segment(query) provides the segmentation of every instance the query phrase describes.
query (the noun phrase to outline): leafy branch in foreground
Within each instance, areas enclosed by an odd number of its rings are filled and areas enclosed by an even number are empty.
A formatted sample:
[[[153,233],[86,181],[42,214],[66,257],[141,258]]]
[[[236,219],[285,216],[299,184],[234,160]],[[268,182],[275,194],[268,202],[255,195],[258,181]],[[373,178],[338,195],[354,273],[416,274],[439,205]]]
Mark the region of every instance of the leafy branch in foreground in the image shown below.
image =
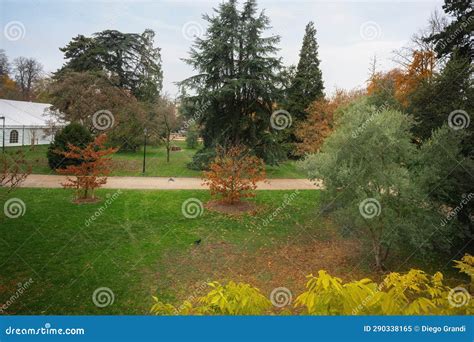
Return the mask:
[[[212,288],[209,293],[193,301],[185,301],[181,306],[176,307],[171,304],[161,302],[157,297],[153,297],[155,303],[151,309],[151,313],[158,315],[244,315],[281,314],[334,315],[472,315],[474,311],[474,303],[468,290],[469,286],[451,288],[443,284],[444,275],[440,272],[430,275],[421,270],[411,269],[408,273],[402,274],[394,272],[387,275],[381,283],[377,283],[367,278],[345,283],[339,278],[331,276],[325,270],[320,270],[317,276],[311,275],[307,276],[306,290],[296,298],[294,305],[283,310],[274,310],[271,302],[256,288],[248,284],[230,282],[225,285],[215,282],[207,284]],[[474,274],[474,257],[467,253],[460,261],[456,261],[457,266],[462,272],[471,276]]]

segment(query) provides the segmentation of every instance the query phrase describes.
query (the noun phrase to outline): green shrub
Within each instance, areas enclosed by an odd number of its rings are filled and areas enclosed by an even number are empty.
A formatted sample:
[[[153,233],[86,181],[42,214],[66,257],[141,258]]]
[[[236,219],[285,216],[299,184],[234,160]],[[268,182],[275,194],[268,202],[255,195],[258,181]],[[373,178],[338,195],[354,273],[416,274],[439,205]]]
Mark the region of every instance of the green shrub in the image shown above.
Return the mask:
[[[58,132],[49,147],[47,153],[48,163],[51,169],[65,168],[69,165],[77,165],[81,163],[81,161],[76,159],[69,159],[62,156],[58,151],[67,151],[68,143],[77,146],[84,147],[94,139],[91,134],[85,127],[78,123],[71,123]]]
[[[194,126],[190,126],[187,132],[186,137],[186,143],[188,148],[191,149],[195,149],[198,145],[198,139],[199,135],[196,127],[193,125]]]
[[[188,168],[194,170],[208,170],[209,168],[209,164],[214,160],[216,156],[216,152],[214,148],[203,148],[196,152],[197,153],[193,156],[193,160],[189,163],[187,165]]]

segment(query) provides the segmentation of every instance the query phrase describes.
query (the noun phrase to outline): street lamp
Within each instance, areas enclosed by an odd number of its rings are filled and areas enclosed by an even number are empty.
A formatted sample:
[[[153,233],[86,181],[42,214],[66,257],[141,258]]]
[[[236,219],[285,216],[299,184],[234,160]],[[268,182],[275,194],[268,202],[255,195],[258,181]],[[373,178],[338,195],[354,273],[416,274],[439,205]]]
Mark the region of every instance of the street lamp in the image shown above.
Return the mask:
[[[3,121],[2,138],[2,152],[5,153],[5,116],[1,116],[0,119],[4,120]]]
[[[145,126],[144,131],[144,146],[143,163],[143,169],[142,173],[145,174],[146,158],[146,153],[147,137],[147,129]]]

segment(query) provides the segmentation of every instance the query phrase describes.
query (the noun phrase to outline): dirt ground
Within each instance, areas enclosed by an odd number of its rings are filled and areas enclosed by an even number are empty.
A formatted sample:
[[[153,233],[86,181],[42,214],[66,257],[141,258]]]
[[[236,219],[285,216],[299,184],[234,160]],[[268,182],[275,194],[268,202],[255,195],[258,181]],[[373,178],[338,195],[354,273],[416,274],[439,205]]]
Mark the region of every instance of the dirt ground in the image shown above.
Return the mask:
[[[326,241],[302,240],[250,250],[221,241],[193,246],[189,251],[180,255],[170,255],[165,257],[168,267],[164,274],[156,274],[158,282],[165,280],[177,294],[178,301],[188,300],[190,296],[201,296],[209,289],[202,285],[209,281],[225,281],[245,282],[257,287],[268,296],[275,287],[285,287],[290,289],[294,298],[305,290],[306,276],[312,273],[316,275],[319,270],[324,269],[334,276],[338,276],[346,281],[367,277],[367,272],[357,267],[364,257],[361,245],[358,241],[334,237]]]

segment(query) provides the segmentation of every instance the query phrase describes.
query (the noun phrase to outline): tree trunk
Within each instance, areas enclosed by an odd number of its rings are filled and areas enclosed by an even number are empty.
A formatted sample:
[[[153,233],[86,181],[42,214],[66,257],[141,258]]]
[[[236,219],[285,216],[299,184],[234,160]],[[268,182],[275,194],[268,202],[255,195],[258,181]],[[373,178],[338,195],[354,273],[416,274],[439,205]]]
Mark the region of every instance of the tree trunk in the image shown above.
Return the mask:
[[[375,264],[377,271],[384,271],[385,267],[383,266],[383,262],[386,257],[387,256],[384,257],[383,249],[382,244],[380,240],[380,236],[375,232],[371,229],[369,230],[372,241],[373,249],[375,260]]]
[[[376,269],[379,271],[383,271],[383,267],[384,269],[382,262],[383,262],[382,258],[383,260],[381,249],[382,251],[381,245],[377,243],[374,247],[375,260],[376,264]]]

